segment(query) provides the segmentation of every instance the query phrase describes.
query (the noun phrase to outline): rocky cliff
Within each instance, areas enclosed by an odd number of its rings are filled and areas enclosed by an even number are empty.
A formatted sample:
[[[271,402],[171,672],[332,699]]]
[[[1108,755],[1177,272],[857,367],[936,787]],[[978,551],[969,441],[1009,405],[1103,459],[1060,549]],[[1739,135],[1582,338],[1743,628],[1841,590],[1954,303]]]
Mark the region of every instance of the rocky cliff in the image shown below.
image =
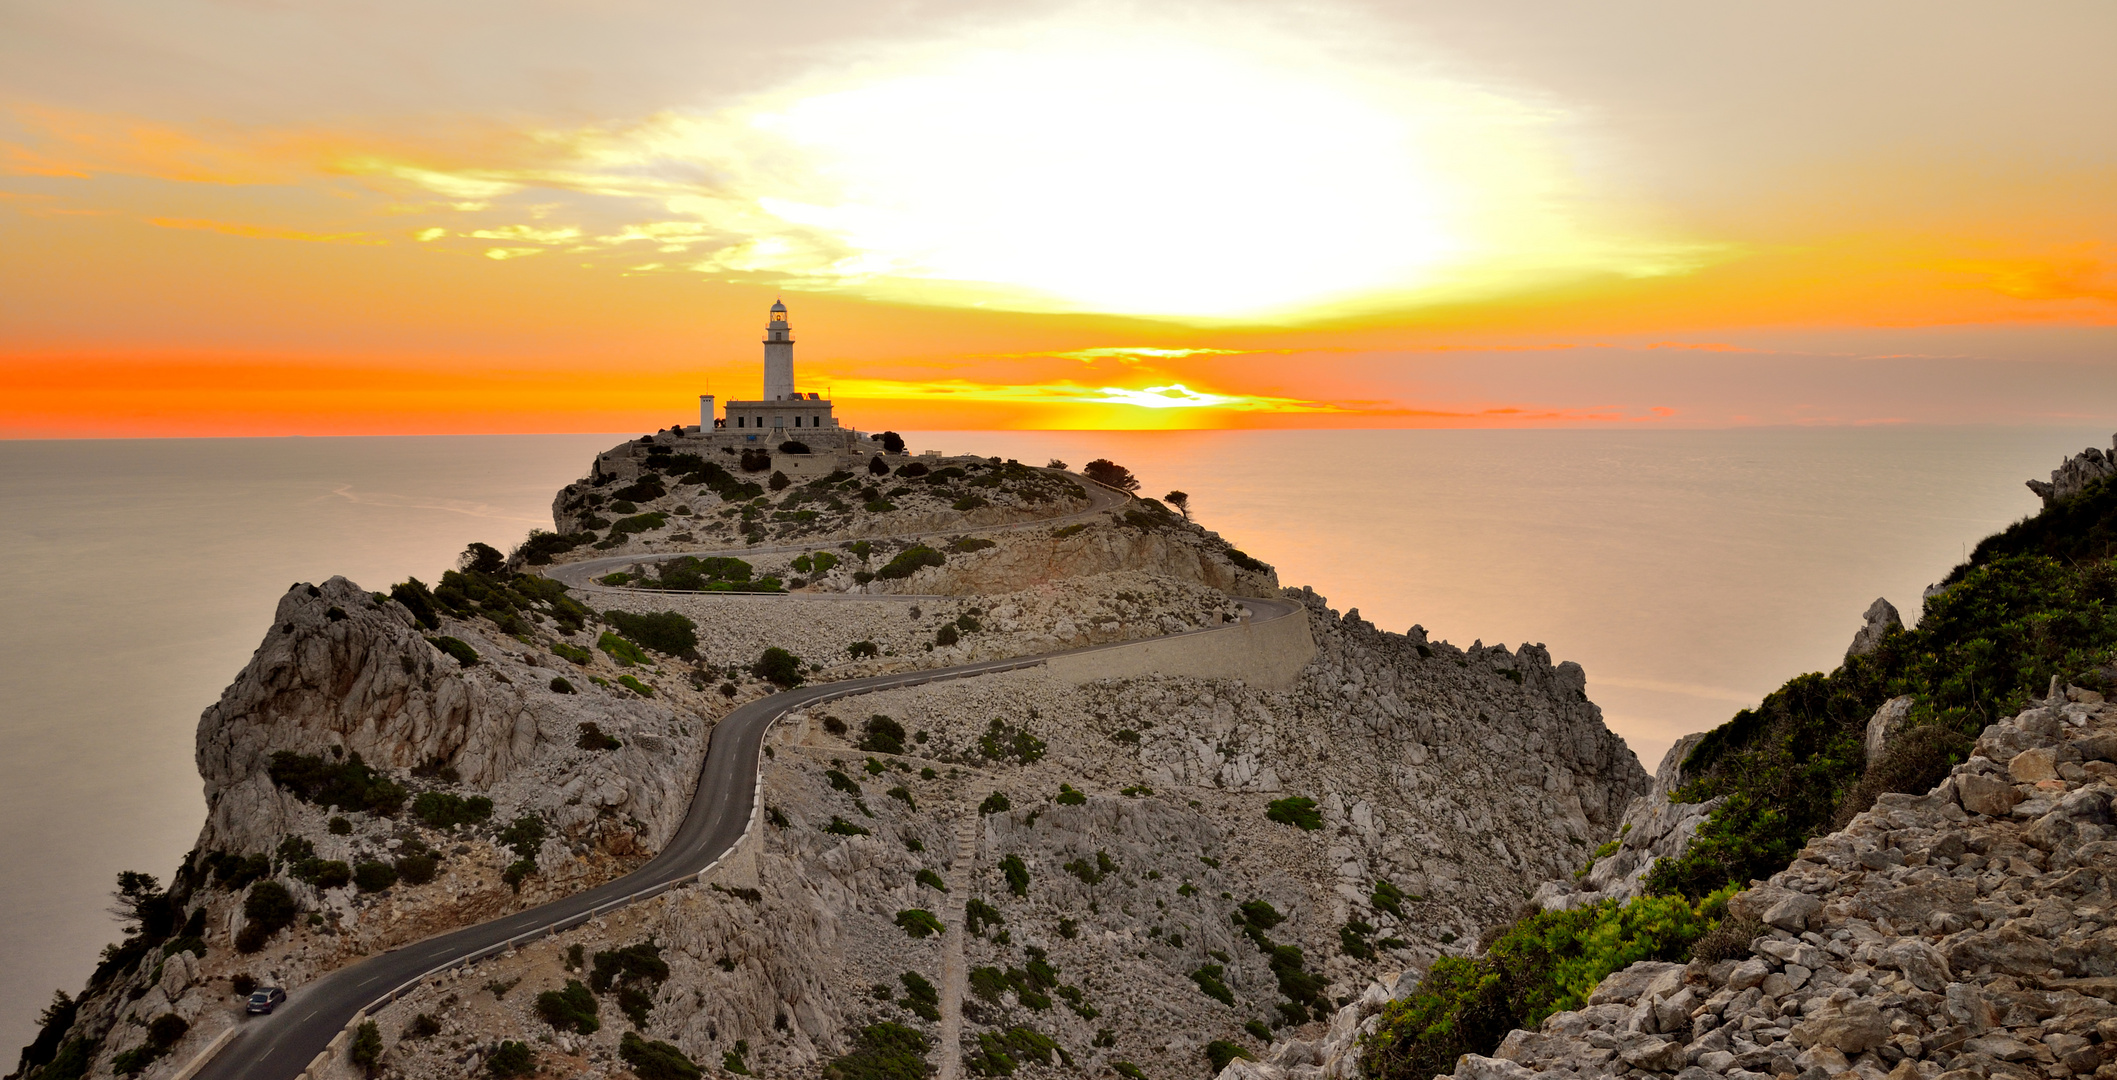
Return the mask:
[[[668,968],[640,1031],[706,1063],[734,1054],[760,1075],[812,1075],[879,1023],[939,1036],[942,1012],[916,989],[960,980],[962,1060],[975,1072],[1183,1075],[1200,1069],[1209,1042],[1262,1046],[1258,1032],[1322,1038],[1338,999],[1384,973],[1470,948],[1479,928],[1517,909],[1533,883],[1583,858],[1647,779],[1582,694],[1582,672],[1534,647],[1465,649],[1382,631],[1301,592],[1319,653],[1293,686],[1276,690],[1229,680],[1154,677],[1076,682],[1042,669],[873,694],[787,719],[763,770],[768,825],[710,886],[486,965],[455,987],[417,995],[384,1013],[385,1030],[475,1003],[480,1019],[444,1025],[443,1037],[529,1038],[549,1029],[520,990],[500,1001],[470,988],[485,979],[556,992],[566,984],[568,950],[590,956],[652,941]],[[615,1022],[593,1033],[566,1032],[550,1064],[568,1072],[620,1065],[624,1033]],[[450,1075],[452,1042],[392,1038],[389,1060],[413,1077]],[[908,933],[906,912],[973,912],[954,968],[944,936]],[[902,730],[903,754],[876,750],[872,730]]]

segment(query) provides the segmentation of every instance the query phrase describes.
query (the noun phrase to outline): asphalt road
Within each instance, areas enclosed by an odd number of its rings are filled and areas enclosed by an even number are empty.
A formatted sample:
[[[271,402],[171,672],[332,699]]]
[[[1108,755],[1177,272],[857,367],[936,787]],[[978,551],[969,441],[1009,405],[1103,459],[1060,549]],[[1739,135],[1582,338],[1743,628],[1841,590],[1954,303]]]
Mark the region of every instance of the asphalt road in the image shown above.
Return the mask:
[[[851,695],[1039,665],[1050,658],[1121,648],[1133,642],[1115,642],[1052,653],[803,686],[746,703],[723,718],[713,729],[696,792],[683,823],[661,853],[639,869],[606,884],[550,903],[400,947],[340,969],[292,991],[273,1016],[243,1018],[240,1032],[197,1077],[291,1080],[344,1028],[358,1010],[415,978],[469,956],[504,948],[509,941],[557,923],[585,921],[596,908],[638,893],[689,879],[731,850],[747,829],[753,811],[761,742],[770,724],[790,710]],[[1258,622],[1295,615],[1300,606],[1286,600],[1243,598]],[[1226,632],[1228,627],[1188,631],[1193,635]]]

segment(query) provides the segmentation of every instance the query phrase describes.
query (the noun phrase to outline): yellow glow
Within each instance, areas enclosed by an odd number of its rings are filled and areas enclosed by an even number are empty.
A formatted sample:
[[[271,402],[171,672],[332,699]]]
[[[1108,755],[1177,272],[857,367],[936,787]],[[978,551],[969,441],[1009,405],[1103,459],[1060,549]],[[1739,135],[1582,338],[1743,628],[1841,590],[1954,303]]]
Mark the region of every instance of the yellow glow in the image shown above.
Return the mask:
[[[960,379],[923,382],[852,379],[833,382],[833,395],[850,400],[914,400],[974,396],[979,402],[1049,405],[1129,406],[1154,410],[1210,407],[1238,411],[1316,413],[1341,412],[1340,408],[1327,403],[1272,396],[1223,394],[1195,391],[1179,383],[1135,389],[1116,387],[1086,387],[1066,382],[1002,385],[978,383]]]
[[[1101,12],[887,51],[705,113],[663,113],[631,125],[535,133],[538,161],[449,170],[364,159],[343,166],[453,198],[489,198],[527,188],[562,190],[654,208],[655,220],[465,232],[470,237],[619,248],[641,241],[674,256],[667,268],[919,304],[1225,320],[1310,321],[1380,306],[1473,299],[1587,275],[1650,276],[1687,271],[1725,253],[1618,227],[1615,212],[1575,179],[1574,155],[1594,138],[1564,111],[1404,62],[1401,46],[1369,50],[1366,27],[1315,20],[1281,23],[1264,14],[1218,16],[1211,25],[1130,19]]]

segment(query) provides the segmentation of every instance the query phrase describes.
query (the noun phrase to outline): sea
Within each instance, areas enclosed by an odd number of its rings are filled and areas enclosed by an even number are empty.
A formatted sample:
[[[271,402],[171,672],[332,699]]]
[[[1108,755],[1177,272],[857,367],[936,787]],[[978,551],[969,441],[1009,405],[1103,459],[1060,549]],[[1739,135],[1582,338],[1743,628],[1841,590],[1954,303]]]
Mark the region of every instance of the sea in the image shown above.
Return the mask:
[[[1712,430],[1397,430],[1245,432],[959,431],[906,433],[912,447],[1076,466],[1104,457],[1132,469],[1147,496],[1186,491],[1194,518],[1340,609],[1399,633],[1413,626],[1460,645],[1537,643],[1586,669],[1590,697],[1651,771],[1676,737],[1719,724],[1793,675],[1835,667],[1871,601],[1884,596],[1915,622],[1921,595],[1982,537],[2038,508],[2023,479],[2046,476],[2066,454],[2109,442],[2107,429],[1877,426]],[[506,549],[549,521],[552,495],[623,434],[0,442],[0,874],[0,1042],[8,1068],[54,988],[76,992],[118,926],[105,909],[118,871],[141,870],[166,881],[195,839],[205,811],[193,754],[196,720],[249,658],[289,585],[343,575],[369,589],[440,574],[472,540]]]

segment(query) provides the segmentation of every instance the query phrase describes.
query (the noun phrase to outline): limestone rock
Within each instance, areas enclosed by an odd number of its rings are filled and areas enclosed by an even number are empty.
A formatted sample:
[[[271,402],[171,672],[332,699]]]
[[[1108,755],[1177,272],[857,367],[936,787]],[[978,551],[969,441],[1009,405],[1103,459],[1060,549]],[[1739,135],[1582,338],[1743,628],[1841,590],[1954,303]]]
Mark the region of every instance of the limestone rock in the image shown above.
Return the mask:
[[[1884,598],[1877,598],[1864,613],[1864,624],[1854,637],[1845,654],[1847,660],[1872,653],[1888,634],[1903,627],[1898,610]]]

